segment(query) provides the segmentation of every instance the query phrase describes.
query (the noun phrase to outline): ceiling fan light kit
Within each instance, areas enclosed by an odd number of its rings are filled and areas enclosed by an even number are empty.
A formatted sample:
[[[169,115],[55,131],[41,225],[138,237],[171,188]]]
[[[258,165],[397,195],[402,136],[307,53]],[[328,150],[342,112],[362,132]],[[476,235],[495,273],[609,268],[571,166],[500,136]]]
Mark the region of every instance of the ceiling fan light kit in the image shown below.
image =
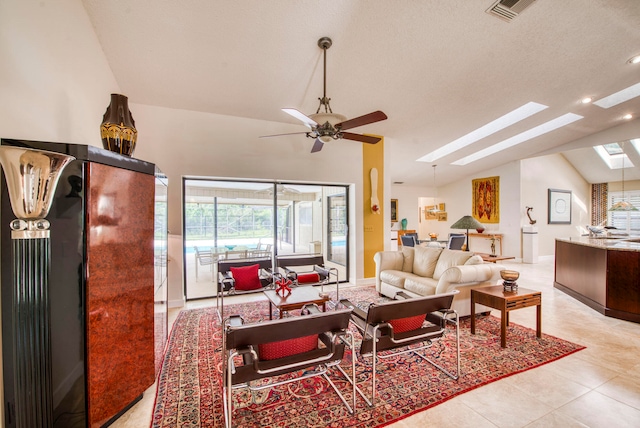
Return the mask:
[[[376,122],[386,120],[387,116],[381,111],[377,111],[348,120],[344,115],[333,113],[330,104],[331,99],[326,96],[326,52],[332,44],[332,40],[328,37],[323,37],[318,40],[318,46],[323,49],[324,61],[323,86],[323,95],[319,100],[319,105],[315,114],[307,115],[293,108],[282,108],[284,112],[301,121],[311,130],[303,133],[309,138],[316,139],[310,153],[318,152],[322,149],[324,144],[333,140],[344,139],[362,142],[362,143],[375,144],[381,140],[381,138],[347,132],[346,130]],[[275,135],[270,135],[266,137],[277,136]],[[290,135],[288,134],[277,134],[280,135]]]

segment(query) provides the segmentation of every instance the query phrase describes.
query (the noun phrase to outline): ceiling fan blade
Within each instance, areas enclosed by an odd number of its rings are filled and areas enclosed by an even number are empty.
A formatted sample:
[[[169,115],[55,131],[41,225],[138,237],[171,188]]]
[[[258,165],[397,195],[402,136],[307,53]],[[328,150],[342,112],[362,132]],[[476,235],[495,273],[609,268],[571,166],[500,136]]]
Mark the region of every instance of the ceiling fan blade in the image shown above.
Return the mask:
[[[309,132],[296,132],[294,133],[287,133],[279,134],[267,135],[259,136],[259,138],[263,138],[280,136],[293,135],[307,134]]]
[[[371,113],[358,117],[344,121],[335,125],[334,125],[336,129],[345,130],[388,119],[387,118],[386,114],[381,111],[376,111]]]
[[[316,138],[316,139],[313,146],[311,150],[311,153],[319,152],[323,147],[324,143],[318,138]]]
[[[365,135],[346,132],[341,132],[342,138],[350,140],[364,142],[362,143],[374,144],[378,143],[381,139],[381,138],[370,136]]]
[[[281,110],[288,114],[301,121],[308,127],[312,129],[318,125],[319,124],[309,117],[297,110],[292,108],[284,108]]]

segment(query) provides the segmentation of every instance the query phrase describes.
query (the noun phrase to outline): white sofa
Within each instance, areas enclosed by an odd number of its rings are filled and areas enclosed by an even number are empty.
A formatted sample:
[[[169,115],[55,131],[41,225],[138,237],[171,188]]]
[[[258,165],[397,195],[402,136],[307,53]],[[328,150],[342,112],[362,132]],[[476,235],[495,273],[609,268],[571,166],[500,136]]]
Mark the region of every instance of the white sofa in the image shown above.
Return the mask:
[[[454,300],[452,308],[456,310],[460,316],[470,315],[470,287],[488,285],[495,285],[501,282],[500,271],[505,269],[502,265],[491,263],[485,263],[480,256],[464,251],[419,246],[413,247],[404,247],[398,251],[387,251],[377,252],[374,257],[376,265],[376,288],[379,293],[391,298],[395,298],[397,293],[401,292],[412,297],[424,296],[445,293],[456,289],[460,291]],[[477,305],[476,313],[491,310],[487,307]]]

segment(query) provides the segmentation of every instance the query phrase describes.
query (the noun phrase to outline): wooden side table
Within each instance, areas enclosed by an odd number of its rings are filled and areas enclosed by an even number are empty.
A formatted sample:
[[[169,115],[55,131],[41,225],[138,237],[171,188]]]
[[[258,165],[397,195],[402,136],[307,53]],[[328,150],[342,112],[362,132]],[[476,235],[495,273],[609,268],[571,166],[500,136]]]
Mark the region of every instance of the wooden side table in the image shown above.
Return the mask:
[[[539,339],[541,336],[541,292],[520,287],[514,292],[505,291],[502,285],[497,286],[481,287],[471,289],[471,334],[475,334],[475,304],[481,304],[501,311],[501,347],[506,348],[506,329],[509,324],[509,311],[532,306],[537,306],[537,313],[536,334]]]

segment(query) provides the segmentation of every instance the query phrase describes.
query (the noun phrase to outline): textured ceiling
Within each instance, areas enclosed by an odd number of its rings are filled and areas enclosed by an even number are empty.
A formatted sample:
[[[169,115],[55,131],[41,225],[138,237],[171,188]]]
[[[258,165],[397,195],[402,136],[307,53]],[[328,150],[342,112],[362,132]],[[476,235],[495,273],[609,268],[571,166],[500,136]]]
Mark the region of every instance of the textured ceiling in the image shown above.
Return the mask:
[[[351,118],[382,109],[390,119],[352,130],[358,132],[383,135],[390,148],[391,180],[414,185],[432,184],[432,166],[414,160],[532,100],[550,108],[438,161],[438,181],[442,183],[522,158],[559,151],[561,146],[580,147],[582,138],[619,125],[625,112],[640,117],[640,97],[608,109],[578,103],[587,94],[596,100],[640,82],[640,65],[626,64],[627,59],[640,52],[640,0],[538,0],[510,23],[485,13],[494,0],[337,1],[333,0],[252,0],[244,1],[194,0],[183,2],[164,0],[82,0],[121,90],[137,103],[244,117],[282,123],[282,132],[304,131],[304,127],[279,109],[290,106],[308,114],[315,113],[322,90],[322,50],[315,44],[322,35],[332,37],[333,45],[327,53],[327,91],[333,111]],[[449,163],[568,112],[585,116],[573,124],[463,167]],[[584,170],[593,171],[598,161],[587,155],[580,157]],[[324,146],[339,155],[341,144],[358,144],[343,140]],[[604,176],[590,175],[592,182],[607,181]],[[629,171],[626,177],[640,179],[640,173]],[[259,144],[272,144],[269,139],[256,139]],[[640,119],[632,122],[640,134]],[[280,138],[305,138],[299,135]]]

